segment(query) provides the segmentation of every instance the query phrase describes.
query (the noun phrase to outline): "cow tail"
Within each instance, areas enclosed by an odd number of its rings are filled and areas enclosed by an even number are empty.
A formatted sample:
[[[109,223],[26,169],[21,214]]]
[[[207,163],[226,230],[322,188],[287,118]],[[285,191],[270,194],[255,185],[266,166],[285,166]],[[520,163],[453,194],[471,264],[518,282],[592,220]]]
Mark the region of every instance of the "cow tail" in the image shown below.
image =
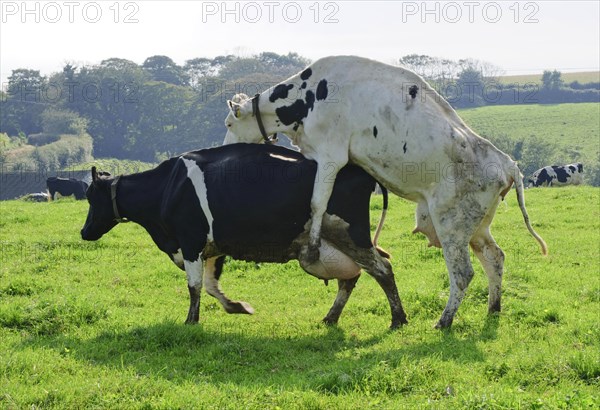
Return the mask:
[[[522,180],[522,176],[518,169],[516,165],[514,167],[516,175],[513,175],[516,190],[517,198],[524,220],[528,230],[535,239],[537,240],[541,247],[543,255],[548,255],[548,250],[547,245],[543,239],[538,235],[532,227],[530,223],[528,214],[525,206],[524,189],[524,185]]]
[[[388,259],[392,256],[388,252],[381,248],[377,246],[378,239],[383,227],[387,212],[388,208],[388,191],[381,183],[377,182],[382,192],[383,200],[383,208],[381,216],[373,238],[373,245],[381,256]]]

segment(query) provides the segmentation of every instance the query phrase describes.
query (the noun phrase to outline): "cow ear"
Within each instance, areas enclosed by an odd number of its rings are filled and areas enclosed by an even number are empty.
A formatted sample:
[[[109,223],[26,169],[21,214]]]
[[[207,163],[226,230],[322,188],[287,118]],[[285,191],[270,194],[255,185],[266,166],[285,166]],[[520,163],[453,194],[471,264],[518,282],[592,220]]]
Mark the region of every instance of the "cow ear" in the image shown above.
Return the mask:
[[[240,118],[241,116],[241,104],[236,103],[231,100],[228,100],[228,104],[231,112],[235,118]]]
[[[95,166],[93,166],[91,170],[92,177],[92,181],[93,183],[97,182],[98,178],[98,175],[97,170]]]

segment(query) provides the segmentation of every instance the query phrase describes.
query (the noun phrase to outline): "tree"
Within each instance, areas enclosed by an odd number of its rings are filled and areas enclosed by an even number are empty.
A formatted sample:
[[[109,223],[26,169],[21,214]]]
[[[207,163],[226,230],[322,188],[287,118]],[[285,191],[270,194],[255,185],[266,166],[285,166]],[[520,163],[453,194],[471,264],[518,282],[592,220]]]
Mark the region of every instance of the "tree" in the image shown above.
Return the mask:
[[[522,155],[520,169],[525,177],[532,175],[537,170],[547,165],[552,163],[557,149],[556,145],[533,135],[525,140]]]
[[[0,132],[5,132],[11,135],[16,135],[20,132],[27,134],[36,133],[41,131],[41,121],[40,117],[41,113],[44,109],[44,93],[47,82],[45,77],[41,76],[39,70],[21,69],[17,69],[12,71],[12,73],[8,80],[7,92],[1,103],[0,116]]]
[[[67,110],[62,110],[50,107],[41,114],[43,132],[47,134],[58,135],[65,134],[78,135],[82,135],[86,134],[88,121],[84,118],[80,117],[77,113]]]
[[[136,158],[148,161],[155,161],[157,156],[162,153],[174,154],[180,151],[182,137],[186,130],[183,124],[194,96],[190,88],[161,82],[151,81],[144,84],[140,94],[139,112],[140,116],[138,123],[129,125],[127,134],[128,144],[125,148],[131,152],[135,152]],[[195,133],[199,132],[196,130],[187,130]]]
[[[546,70],[543,73],[541,80],[542,82],[542,87],[545,89],[560,89],[563,85],[563,81],[561,78],[561,72],[556,70],[552,71]]]
[[[77,67],[69,63],[67,63],[63,68],[63,74],[64,78],[68,81],[73,81],[76,71]]]
[[[458,90],[458,94],[451,102],[460,107],[475,106],[479,106],[484,104],[483,92],[484,84],[482,72],[471,66],[466,66],[459,74],[456,84]]]
[[[183,69],[189,78],[189,83],[192,87],[196,88],[205,80],[209,77],[213,77],[216,75],[216,71],[214,68],[213,61],[207,58],[195,58],[186,61]]]
[[[182,67],[178,66],[172,59],[166,56],[156,55],[146,59],[141,67],[148,72],[155,81],[159,81],[177,85],[189,85],[189,77]]]

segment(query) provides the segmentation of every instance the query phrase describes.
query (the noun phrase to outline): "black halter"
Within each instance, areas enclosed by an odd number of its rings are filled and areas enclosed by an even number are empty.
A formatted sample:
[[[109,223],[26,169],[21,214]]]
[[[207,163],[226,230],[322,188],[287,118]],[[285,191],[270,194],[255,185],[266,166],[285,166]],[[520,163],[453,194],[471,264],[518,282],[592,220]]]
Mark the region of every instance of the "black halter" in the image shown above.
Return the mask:
[[[271,144],[277,141],[277,134],[275,133],[270,138],[267,134],[263,124],[260,112],[259,107],[258,108],[259,102],[260,94],[257,93],[252,99],[252,115],[256,117],[257,123],[263,139],[267,144]]]
[[[117,205],[116,200],[116,196],[117,186],[121,176],[118,176],[112,181],[111,186],[111,199],[112,203],[113,211],[115,218],[114,220],[118,223],[123,223],[128,222],[130,221],[125,218],[120,216]]]

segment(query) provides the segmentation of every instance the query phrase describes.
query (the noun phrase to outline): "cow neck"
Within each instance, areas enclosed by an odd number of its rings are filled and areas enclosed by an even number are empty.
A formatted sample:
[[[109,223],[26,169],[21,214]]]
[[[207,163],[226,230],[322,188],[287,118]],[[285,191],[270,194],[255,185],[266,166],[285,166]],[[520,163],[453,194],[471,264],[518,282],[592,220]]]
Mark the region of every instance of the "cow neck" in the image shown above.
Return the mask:
[[[119,182],[121,178],[121,176],[117,176],[112,182],[110,187],[111,193],[111,198],[113,210],[114,217],[116,222],[121,223],[129,222],[130,221],[126,218],[121,217],[118,209],[117,200],[117,190]]]
[[[121,222],[130,221],[143,224],[154,223],[159,220],[159,213],[165,182],[161,175],[153,170],[140,173],[120,176],[115,178],[111,185],[111,195],[114,215],[117,221]]]
[[[259,108],[259,104],[260,94],[257,93],[252,99],[252,114],[256,119],[258,126],[264,141],[266,144],[270,144],[274,143],[277,139],[277,135],[276,133],[269,137],[266,132],[262,118]]]

